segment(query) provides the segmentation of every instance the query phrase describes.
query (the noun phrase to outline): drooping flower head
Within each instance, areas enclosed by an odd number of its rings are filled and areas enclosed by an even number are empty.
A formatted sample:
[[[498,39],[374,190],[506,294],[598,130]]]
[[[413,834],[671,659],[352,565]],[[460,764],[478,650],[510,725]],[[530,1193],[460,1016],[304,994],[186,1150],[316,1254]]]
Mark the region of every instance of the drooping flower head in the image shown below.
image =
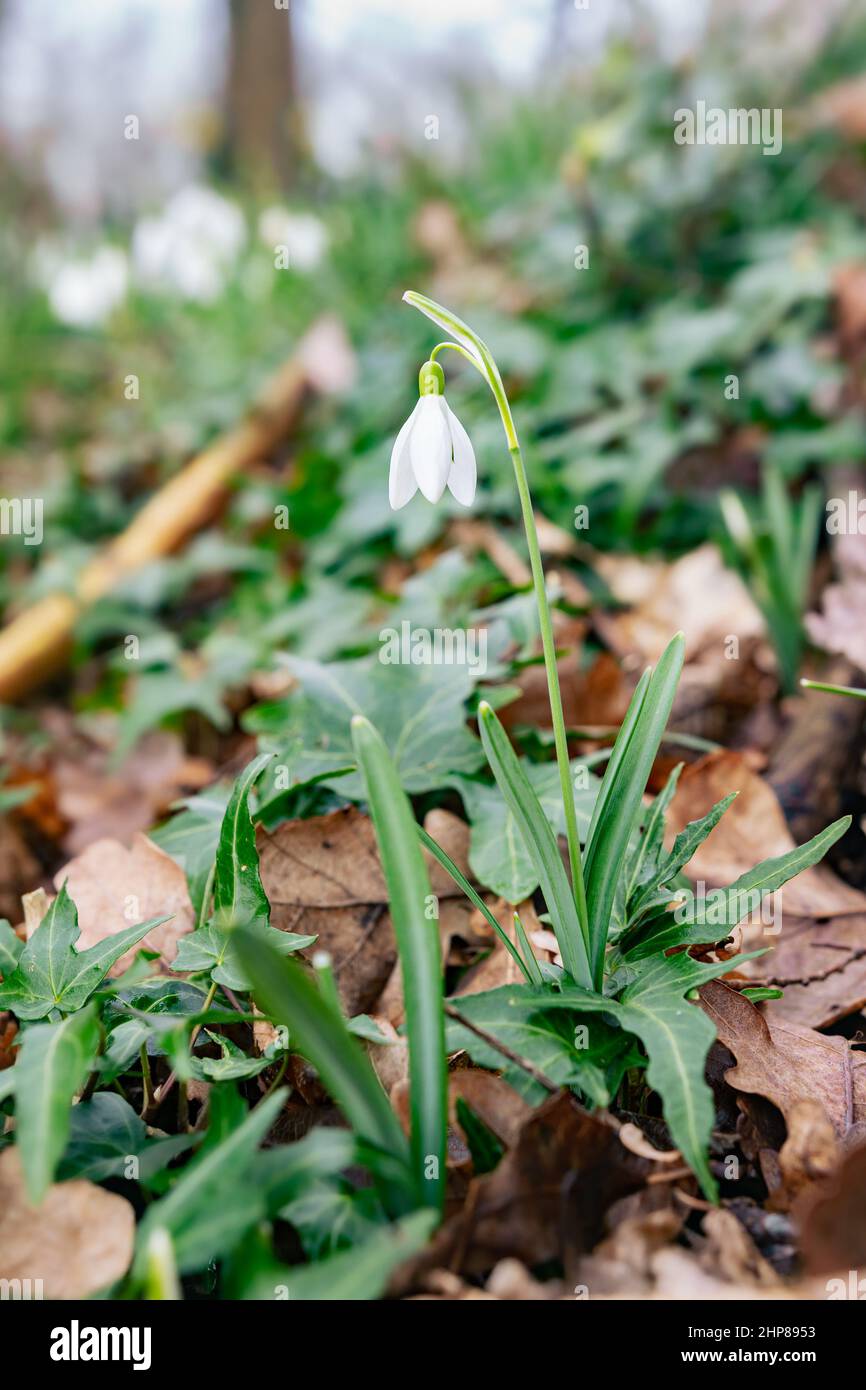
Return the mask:
[[[461,505],[471,506],[476,488],[476,462],[473,447],[464,428],[446,402],[444,394],[444,371],[438,362],[428,359],[419,371],[419,399],[412,413],[402,427],[393,446],[390,465],[389,496],[391,507],[396,510],[404,506],[419,488],[429,502],[438,502],[447,487]]]

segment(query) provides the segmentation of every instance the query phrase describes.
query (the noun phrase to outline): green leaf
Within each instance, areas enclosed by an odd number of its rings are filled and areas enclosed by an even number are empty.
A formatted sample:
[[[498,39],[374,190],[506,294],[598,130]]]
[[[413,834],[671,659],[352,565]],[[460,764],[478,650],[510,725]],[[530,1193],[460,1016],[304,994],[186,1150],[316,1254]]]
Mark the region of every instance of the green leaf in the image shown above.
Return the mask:
[[[293,1044],[314,1064],[322,1080],[358,1135],[379,1151],[394,1156],[398,1170],[403,1172],[403,1185],[382,1196],[391,1206],[405,1212],[415,1204],[415,1188],[408,1165],[408,1145],[375,1071],[358,1041],[350,1034],[342,1017],[323,999],[312,979],[298,964],[275,953],[271,945],[253,933],[238,928],[238,951],[242,966],[251,979],[257,1003],[272,1019],[288,1027]]]
[[[421,842],[449,874],[477,909],[486,919],[502,943],[511,955],[527,982],[532,982],[531,967],[523,961],[517,948],[480,896],[443,849],[420,825],[416,825],[417,834]]]
[[[466,725],[464,705],[474,689],[477,677],[465,665],[386,665],[376,657],[325,665],[296,658],[288,659],[289,668],[302,687],[271,713],[265,729],[253,714],[244,725],[266,735],[267,747],[285,748],[286,744],[294,745],[290,761],[293,777],[298,782],[339,772],[356,764],[350,733],[351,717],[362,714],[377,727],[395,762],[401,784],[409,794],[441,787],[451,772],[474,772],[484,760],[480,746]],[[361,774],[353,772],[332,782],[339,794],[353,800],[364,796]]]
[[[683,661],[684,639],[680,633],[670,642],[639,700],[637,692],[625,721],[603,780],[596,806],[603,803],[587,844],[585,860],[585,877],[592,950],[592,979],[600,983],[613,905],[629,844],[641,807],[641,801],[670,713]]]
[[[588,956],[575,902],[554,834],[535,793],[499,721],[489,705],[483,703],[479,708],[479,725],[485,752],[498,785],[519,829],[535,867],[565,967],[577,983],[591,988],[591,975]]]
[[[39,926],[22,950],[16,968],[0,986],[0,1008],[10,1010],[23,1020],[42,1018],[57,1012],[67,1014],[81,1007],[97,988],[115,961],[152,929],[169,918],[161,917],[119,931],[85,951],[77,951],[73,945],[80,935],[77,911],[64,884]]]
[[[709,835],[736,797],[736,791],[721,799],[705,816],[687,824],[676,837],[670,853],[662,862],[655,873],[643,887],[628,909],[630,919],[637,916],[654,896],[659,888],[670,882],[691,859],[699,846]]]
[[[277,1301],[355,1301],[377,1299],[384,1291],[392,1272],[426,1245],[437,1219],[432,1211],[422,1210],[407,1216],[391,1227],[373,1235],[362,1244],[311,1264],[289,1267],[280,1264],[267,1252],[262,1252],[243,1269],[237,1271],[231,1290],[231,1296],[247,1300]]]
[[[397,942],[402,977],[408,1038],[412,1161],[420,1203],[441,1209],[444,1198],[446,1167],[447,1087],[443,1000],[444,986],[437,913],[429,913],[433,898],[417,835],[417,825],[394,765],[377,730],[361,715],[352,720],[352,740],[364,781],[388,891],[391,917]]]
[[[506,986],[494,990],[465,996],[454,996],[449,1002],[452,1009],[534,1067],[556,1085],[577,1087],[594,1105],[609,1105],[624,1069],[638,1058],[632,1057],[633,1048],[626,1034],[599,1019],[591,1019],[585,1038],[574,1030],[585,1021],[580,1002],[573,1003],[573,1017],[558,1014],[560,996],[547,989]],[[543,1100],[548,1092],[533,1076],[476,1033],[449,1017],[447,1027],[448,1052],[466,1051],[476,1064],[502,1072],[511,1085],[534,1104]],[[597,1002],[588,1007],[603,1009],[608,1001],[586,991],[586,997]],[[588,1045],[577,1047],[577,1037]]]
[[[179,1273],[187,1273],[204,1268],[210,1261],[224,1255],[264,1213],[263,1193],[245,1180],[257,1148],[274,1123],[286,1099],[286,1091],[281,1089],[261,1101],[233,1131],[212,1147],[204,1148],[183,1171],[167,1195],[149,1207],[138,1227],[133,1275],[140,1280],[143,1274],[149,1234],[155,1229],[164,1228],[173,1239]]]
[[[32,1205],[39,1204],[50,1186],[69,1134],[72,1103],[94,1065],[99,1037],[99,1025],[94,1009],[88,1008],[58,1023],[37,1025],[26,1030],[16,1066],[16,1142],[21,1154],[27,1192]]]
[[[712,1095],[703,1077],[707,1054],[716,1035],[714,1025],[698,1006],[687,1001],[685,995],[707,981],[729,972],[742,962],[762,952],[739,956],[725,962],[700,963],[684,952],[640,962],[629,970],[629,981],[618,999],[604,998],[565,986],[560,994],[548,996],[546,1007],[601,1011],[610,1015],[644,1044],[649,1060],[647,1082],[661,1097],[664,1115],[674,1142],[699,1179],[707,1199],[717,1201],[717,1187],[708,1165],[707,1150],[715,1113]],[[543,998],[538,998],[538,1007],[544,1006]]]
[[[252,760],[237,779],[223,817],[216,854],[213,884],[214,918],[181,939],[172,968],[181,973],[208,973],[214,982],[234,990],[247,991],[251,985],[237,959],[234,927],[241,925],[267,938],[278,953],[287,954],[314,944],[316,937],[282,932],[271,927],[269,921],[270,906],[261,882],[254,826],[248,804],[251,788],[274,755],[265,753]]]
[[[147,1126],[124,1098],[113,1092],[97,1092],[90,1100],[72,1107],[68,1140],[59,1168],[59,1179],[85,1178],[92,1182],[129,1178],[129,1159],[135,1159],[135,1180],[145,1185],[175,1157],[189,1149],[196,1141],[195,1136],[183,1134],[160,1139],[149,1139]]]
[[[516,904],[528,898],[539,886],[538,871],[511,809],[498,786],[455,775],[448,780],[460,792],[471,827],[469,861],[474,875],[478,881],[509,903]],[[556,763],[532,763],[525,759],[518,759],[520,764],[554,833],[564,836],[565,827],[559,771]],[[582,839],[586,834],[600,780],[589,776],[589,787],[574,793],[578,830]],[[576,759],[572,764],[573,773],[582,764]]]
[[[236,991],[249,991],[250,981],[240,962],[237,951],[237,939],[232,928],[224,928],[212,921],[180,939],[173,967],[178,972],[195,974],[208,973],[214,982]],[[258,932],[278,954],[287,955],[314,945],[317,938],[281,931],[268,925]]]
[[[214,905],[217,918],[223,926],[243,925],[252,929],[268,927],[269,923],[269,903],[261,883],[254,827],[248,804],[249,794],[256,780],[273,755],[265,753],[252,760],[236,780],[222,823],[216,854],[214,882]]]
[[[818,862],[828,850],[850,827],[853,818],[849,815],[838,819],[805,843],[780,856],[766,860],[742,875],[726,888],[712,892],[702,899],[696,899],[691,893],[674,915],[679,924],[697,928],[706,927],[732,929],[749,912],[759,906],[762,899],[802,871]]]
[[[7,977],[14,972],[19,958],[23,950],[24,944],[17,935],[7,919],[0,919],[0,977]]]
[[[184,804],[184,808],[163,825],[150,832],[149,838],[179,863],[187,877],[191,899],[197,920],[201,920],[207,907],[204,900],[214,866],[216,851],[227,802],[227,794],[218,787],[211,787],[206,794],[190,799]]]

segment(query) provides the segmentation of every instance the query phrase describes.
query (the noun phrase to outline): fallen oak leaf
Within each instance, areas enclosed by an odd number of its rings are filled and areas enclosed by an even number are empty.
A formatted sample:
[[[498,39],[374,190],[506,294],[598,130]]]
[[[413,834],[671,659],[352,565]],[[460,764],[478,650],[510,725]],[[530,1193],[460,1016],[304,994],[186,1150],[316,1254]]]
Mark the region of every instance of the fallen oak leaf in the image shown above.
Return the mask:
[[[757,921],[743,927],[743,947],[772,944],[772,951],[758,962],[744,963],[745,976],[785,990],[782,998],[768,1003],[767,1018],[822,1028],[859,1009],[866,1000],[866,895],[841,881],[827,865],[817,864],[802,871],[772,895],[773,921]],[[726,885],[753,866],[757,847],[762,855],[775,857],[789,853],[796,847],[773,789],[738,754],[724,751],[707,755],[684,770],[668,814],[668,834],[678,832],[733,790],[739,793],[721,821],[696,852],[683,872],[710,890]]]
[[[485,1274],[503,1258],[514,1257],[531,1268],[555,1259],[569,1260],[592,1249],[602,1233],[605,1212],[615,1200],[641,1187],[649,1164],[620,1145],[616,1120],[602,1112],[589,1113],[569,1094],[561,1091],[532,1112],[496,1170],[472,1181],[465,1205],[439,1229],[425,1251],[402,1271],[395,1292],[407,1294],[432,1269],[443,1266],[458,1274]]]
[[[719,981],[710,981],[699,989],[701,1006],[715,1025],[719,1041],[734,1055],[737,1065],[725,1072],[726,1083],[739,1092],[766,1097],[788,1120],[798,1102],[820,1096],[836,1134],[842,1139],[854,1126],[866,1120],[866,1056],[853,1050],[845,1038],[826,1035],[782,1020],[770,1021],[743,994]]]
[[[283,931],[317,937],[317,949],[329,952],[345,1011],[350,1015],[372,1011],[396,965],[396,948],[388,905],[388,897],[371,820],[353,805],[321,816],[285,822],[270,833],[259,826],[257,837],[261,881],[271,905],[271,925]],[[460,891],[437,863],[431,871],[431,889],[436,898],[457,897]],[[446,828],[452,843],[460,838],[456,816]],[[399,1011],[389,1008],[386,1013],[393,1023]],[[463,839],[463,858],[469,830]]]

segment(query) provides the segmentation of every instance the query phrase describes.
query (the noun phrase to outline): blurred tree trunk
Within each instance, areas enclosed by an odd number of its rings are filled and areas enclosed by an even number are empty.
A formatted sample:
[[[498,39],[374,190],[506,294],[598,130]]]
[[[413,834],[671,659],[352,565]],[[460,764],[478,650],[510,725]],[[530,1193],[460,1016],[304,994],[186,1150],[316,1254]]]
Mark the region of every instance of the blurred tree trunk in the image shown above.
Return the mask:
[[[226,135],[220,163],[226,173],[259,193],[288,188],[296,180],[304,145],[289,4],[279,8],[272,0],[229,0],[230,30],[229,69],[226,96]]]

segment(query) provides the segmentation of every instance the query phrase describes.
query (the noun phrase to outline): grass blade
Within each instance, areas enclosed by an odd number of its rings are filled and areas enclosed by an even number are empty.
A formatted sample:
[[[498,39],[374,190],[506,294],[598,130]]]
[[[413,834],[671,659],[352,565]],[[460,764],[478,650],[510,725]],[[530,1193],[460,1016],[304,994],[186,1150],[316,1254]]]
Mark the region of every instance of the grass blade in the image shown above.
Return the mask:
[[[553,832],[535,793],[523,770],[503,728],[489,704],[483,702],[479,705],[478,719],[483,745],[494,775],[535,863],[543,895],[551,917],[564,966],[575,982],[587,988],[592,987],[588,942],[584,938],[574,898]]]
[[[408,1152],[405,1137],[369,1059],[328,1002],[321,997],[314,982],[299,964],[279,954],[257,934],[245,929],[237,929],[237,952],[252,983],[257,1004],[274,1020],[288,1027],[294,1045],[311,1061],[357,1134],[375,1148],[393,1154],[407,1164]],[[403,1214],[412,1207],[407,1165],[407,1192],[382,1192],[383,1200],[392,1214]]]
[[[444,1200],[447,1117],[447,1064],[444,1021],[444,985],[437,917],[430,917],[429,906],[434,900],[418,839],[417,824],[391,757],[379,733],[365,717],[356,715],[352,721],[352,739],[365,785],[388,890],[392,921],[397,941],[405,1000],[409,1055],[412,1164],[421,1204],[441,1209]]]
[[[431,853],[478,910],[483,914],[519,967],[528,983],[532,983],[532,977],[516,947],[483,900],[457,866],[442,848],[421,826],[416,824],[416,831],[423,846]]]

